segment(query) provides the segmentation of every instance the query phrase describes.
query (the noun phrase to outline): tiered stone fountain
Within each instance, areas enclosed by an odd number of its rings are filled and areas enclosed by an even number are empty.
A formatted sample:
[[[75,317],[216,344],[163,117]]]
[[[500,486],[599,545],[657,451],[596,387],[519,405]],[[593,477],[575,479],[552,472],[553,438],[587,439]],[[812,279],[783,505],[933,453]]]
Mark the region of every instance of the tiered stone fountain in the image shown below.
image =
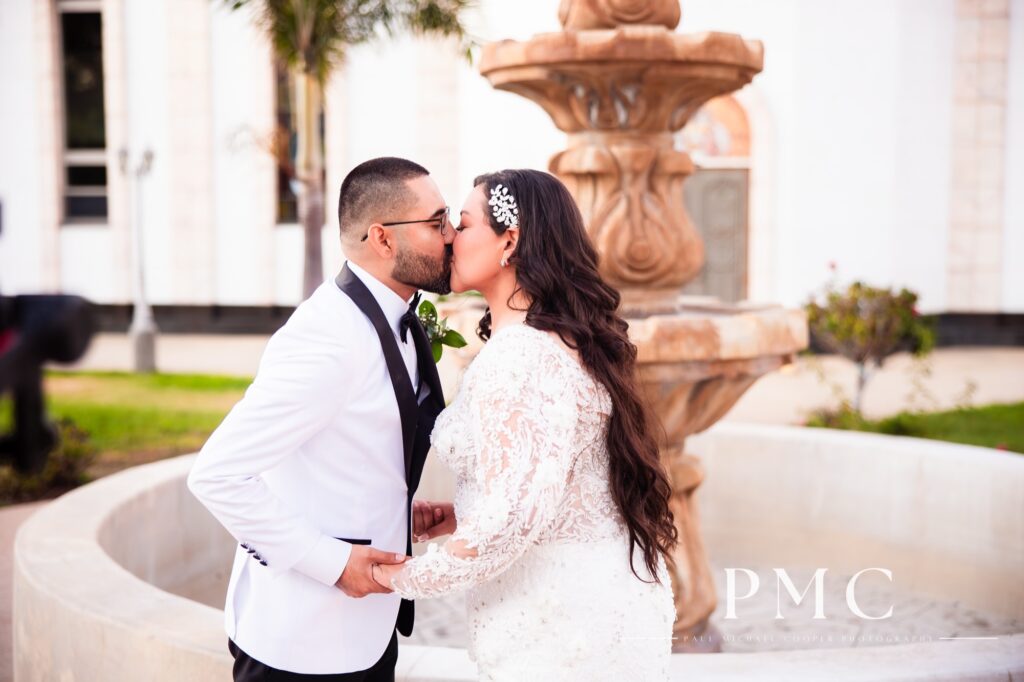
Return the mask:
[[[730,305],[680,297],[681,288],[698,274],[704,262],[704,246],[687,213],[683,199],[683,182],[696,169],[688,153],[673,149],[673,136],[706,101],[746,86],[763,66],[762,43],[723,33],[676,34],[681,12],[678,0],[563,0],[559,12],[564,31],[539,35],[526,42],[505,41],[485,46],[479,70],[495,87],[517,93],[538,103],[568,136],[568,148],[552,156],[549,169],[566,183],[581,207],[590,234],[600,252],[602,275],[621,291],[633,341],[638,345],[641,378],[663,426],[662,453],[675,490],[673,509],[681,540],[674,558],[677,650],[717,649],[717,635],[707,624],[716,604],[715,588],[703,544],[694,495],[704,476],[699,459],[685,453],[686,438],[715,424],[759,377],[783,365],[808,344],[804,313],[770,305]]]

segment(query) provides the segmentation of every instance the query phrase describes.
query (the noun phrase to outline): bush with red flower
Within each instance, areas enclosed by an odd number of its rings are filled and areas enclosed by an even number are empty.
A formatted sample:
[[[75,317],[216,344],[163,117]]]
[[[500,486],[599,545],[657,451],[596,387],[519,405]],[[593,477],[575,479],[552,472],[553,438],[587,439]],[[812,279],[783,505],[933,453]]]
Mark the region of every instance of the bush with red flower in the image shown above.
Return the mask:
[[[860,413],[863,390],[874,371],[883,365],[887,358],[900,351],[908,351],[920,356],[928,354],[934,346],[934,321],[919,314],[917,307],[918,295],[905,288],[897,292],[890,288],[877,288],[855,281],[842,291],[831,285],[825,288],[821,301],[812,299],[805,306],[811,335],[817,345],[851,360],[858,368],[857,387],[852,408],[856,415]]]

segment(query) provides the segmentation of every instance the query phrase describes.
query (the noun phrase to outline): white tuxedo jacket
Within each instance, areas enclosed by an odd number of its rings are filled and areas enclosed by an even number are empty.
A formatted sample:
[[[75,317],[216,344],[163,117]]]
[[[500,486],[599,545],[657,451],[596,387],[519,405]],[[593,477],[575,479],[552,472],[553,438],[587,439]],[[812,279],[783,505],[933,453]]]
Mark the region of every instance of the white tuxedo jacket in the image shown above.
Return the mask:
[[[224,608],[227,634],[245,653],[273,668],[308,674],[343,673],[367,669],[381,657],[394,630],[400,599],[396,594],[373,594],[361,599],[349,598],[335,584],[348,562],[352,546],[347,540],[367,542],[377,549],[405,554],[408,529],[407,490],[399,409],[378,338],[372,324],[331,279],[320,286],[269,341],[253,383],[203,447],[188,478],[188,487],[238,541]],[[396,334],[408,303],[351,262],[350,267],[372,292]],[[416,358],[413,344],[397,342],[416,385]]]

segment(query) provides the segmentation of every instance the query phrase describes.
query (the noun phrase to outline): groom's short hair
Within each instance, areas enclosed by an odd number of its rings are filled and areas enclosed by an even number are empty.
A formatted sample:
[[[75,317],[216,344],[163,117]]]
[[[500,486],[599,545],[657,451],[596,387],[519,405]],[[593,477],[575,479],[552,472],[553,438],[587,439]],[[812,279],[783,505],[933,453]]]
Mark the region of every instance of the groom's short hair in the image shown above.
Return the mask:
[[[342,183],[339,196],[338,216],[342,237],[364,234],[368,225],[375,221],[386,221],[399,215],[415,202],[416,196],[405,183],[411,179],[430,174],[424,167],[414,162],[399,157],[380,157],[363,162],[351,170]]]

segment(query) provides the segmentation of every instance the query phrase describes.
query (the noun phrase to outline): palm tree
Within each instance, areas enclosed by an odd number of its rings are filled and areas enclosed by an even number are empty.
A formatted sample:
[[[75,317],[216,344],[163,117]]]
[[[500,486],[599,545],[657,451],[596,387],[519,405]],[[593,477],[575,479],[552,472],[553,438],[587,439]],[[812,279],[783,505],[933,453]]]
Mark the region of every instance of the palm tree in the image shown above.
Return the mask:
[[[331,74],[343,64],[348,48],[403,29],[418,35],[430,34],[465,39],[466,33],[459,15],[473,0],[224,0],[235,9],[254,5],[259,22],[268,34],[278,59],[287,65],[295,85],[295,102],[297,145],[295,172],[302,188],[297,197],[299,218],[303,226],[304,242],[303,296],[307,298],[322,281],[321,231],[325,221],[324,202],[322,141],[319,123],[323,89]]]

